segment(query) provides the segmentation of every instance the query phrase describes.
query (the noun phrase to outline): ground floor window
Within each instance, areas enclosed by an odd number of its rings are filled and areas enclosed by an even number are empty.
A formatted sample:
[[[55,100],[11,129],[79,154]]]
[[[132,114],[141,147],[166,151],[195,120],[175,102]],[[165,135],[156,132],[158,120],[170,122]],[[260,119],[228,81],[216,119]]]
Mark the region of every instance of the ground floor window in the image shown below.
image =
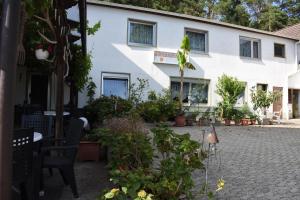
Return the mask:
[[[268,85],[269,84],[257,84],[257,90],[260,90],[267,91]]]
[[[207,104],[208,102],[209,84],[210,80],[198,79],[184,79],[183,90],[183,103],[187,103],[191,105],[194,104]],[[180,79],[178,78],[171,78],[171,90],[172,98],[175,99],[179,99],[180,87]]]
[[[103,73],[102,76],[102,95],[107,96],[117,96],[125,99],[128,98],[129,82],[129,75],[125,74],[117,74]]]

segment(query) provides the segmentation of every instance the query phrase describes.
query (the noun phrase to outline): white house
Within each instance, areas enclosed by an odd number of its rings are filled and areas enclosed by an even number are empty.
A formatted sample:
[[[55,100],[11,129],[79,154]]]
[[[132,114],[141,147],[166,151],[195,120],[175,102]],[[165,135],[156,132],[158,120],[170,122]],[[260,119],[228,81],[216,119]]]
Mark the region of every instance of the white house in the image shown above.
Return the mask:
[[[179,91],[179,74],[176,59],[176,54],[185,33],[190,39],[192,51],[190,55],[190,60],[195,66],[197,70],[185,70],[184,93],[187,102],[192,101],[193,91],[197,86],[201,86],[204,97],[196,103],[204,107],[214,107],[220,99],[215,93],[217,80],[223,74],[233,76],[246,83],[246,89],[244,95],[239,100],[240,105],[247,102],[251,105],[250,96],[250,88],[259,87],[269,91],[278,90],[283,94],[282,100],[270,107],[269,112],[282,110],[283,118],[298,117],[300,112],[298,108],[300,101],[300,72],[298,72],[300,52],[299,40],[296,36],[263,31],[245,27],[197,17],[181,14],[119,4],[90,0],[87,6],[87,18],[91,25],[101,20],[101,29],[93,36],[87,38],[88,49],[92,52],[93,57],[92,61],[94,66],[90,74],[97,86],[96,96],[113,94],[123,97],[128,96],[128,85],[140,78],[149,80],[151,90],[160,91],[164,88],[171,88],[172,94]],[[79,107],[86,105],[86,95],[84,91],[79,97]],[[295,113],[289,116],[289,106]],[[293,102],[288,99],[293,99],[294,106],[288,104]]]

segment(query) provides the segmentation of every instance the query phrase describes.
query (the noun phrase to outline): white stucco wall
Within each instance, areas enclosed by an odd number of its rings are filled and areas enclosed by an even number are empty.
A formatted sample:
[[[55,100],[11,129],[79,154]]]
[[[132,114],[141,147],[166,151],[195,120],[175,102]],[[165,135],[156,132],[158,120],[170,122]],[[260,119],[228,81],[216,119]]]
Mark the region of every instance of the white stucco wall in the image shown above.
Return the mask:
[[[150,88],[157,91],[170,86],[170,77],[174,76],[179,77],[177,65],[153,64],[154,55],[154,51],[177,52],[184,34],[184,28],[190,28],[208,31],[208,54],[191,54],[190,59],[197,69],[194,71],[189,70],[185,71],[185,77],[210,79],[210,87],[209,102],[207,106],[214,106],[219,101],[219,97],[214,93],[218,77],[224,73],[231,76],[234,76],[243,81],[247,82],[247,88],[249,89],[259,83],[268,84],[268,90],[272,91],[273,86],[283,87],[283,106],[284,116],[287,117],[288,93],[288,75],[296,72],[297,68],[295,56],[295,41],[287,39],[234,29],[220,26],[164,16],[91,5],[87,5],[87,18],[90,24],[94,24],[101,20],[101,29],[93,36],[89,36],[87,42],[88,50],[92,51],[93,59],[93,67],[90,74],[97,86],[96,96],[99,96],[101,92],[101,72],[108,72],[129,73],[132,83],[138,78],[148,79],[150,83]],[[129,18],[155,22],[157,23],[157,47],[136,47],[127,45],[127,22]],[[257,60],[240,58],[239,53],[239,36],[244,36],[254,38],[261,39],[262,60]],[[274,58],[274,42],[285,44],[286,52],[286,58]],[[85,106],[86,101],[85,91],[79,97],[79,107]],[[250,104],[250,93],[248,90],[246,100]],[[272,105],[269,110],[272,111]]]

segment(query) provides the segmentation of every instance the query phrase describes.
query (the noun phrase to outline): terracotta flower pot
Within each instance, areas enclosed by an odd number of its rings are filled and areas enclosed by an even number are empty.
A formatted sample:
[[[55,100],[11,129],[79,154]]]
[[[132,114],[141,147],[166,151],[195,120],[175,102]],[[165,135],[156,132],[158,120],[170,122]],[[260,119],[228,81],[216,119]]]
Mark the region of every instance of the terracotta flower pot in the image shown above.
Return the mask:
[[[230,126],[231,124],[231,120],[229,119],[225,119],[225,124],[226,126]]]
[[[241,120],[234,120],[235,125],[238,126],[241,124]]]
[[[242,119],[241,122],[243,126],[248,126],[249,124],[249,120],[247,119]]]
[[[256,124],[256,120],[254,119],[249,120],[251,121],[251,125],[255,125]]]
[[[78,154],[78,159],[81,161],[99,161],[100,157],[100,146],[98,142],[85,141],[81,141],[79,145]]]
[[[178,127],[184,127],[185,125],[186,119],[184,115],[178,115],[177,117],[176,115],[175,121],[175,125]]]

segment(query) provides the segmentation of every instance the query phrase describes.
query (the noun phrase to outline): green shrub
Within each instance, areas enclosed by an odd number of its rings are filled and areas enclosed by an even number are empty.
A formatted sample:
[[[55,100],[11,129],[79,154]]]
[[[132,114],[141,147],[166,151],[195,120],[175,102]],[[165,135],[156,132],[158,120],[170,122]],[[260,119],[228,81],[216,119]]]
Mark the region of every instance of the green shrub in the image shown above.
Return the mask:
[[[189,134],[179,135],[164,125],[160,125],[159,127],[152,129],[153,137],[153,145],[157,148],[159,155],[154,154],[148,137],[143,134],[120,134],[112,133],[103,137],[104,144],[112,148],[110,164],[113,167],[111,171],[112,181],[119,188],[124,187],[128,188],[126,196],[129,199],[135,199],[137,193],[142,189],[153,195],[152,199],[161,200],[177,200],[183,196],[187,199],[193,199],[192,190],[194,186],[194,182],[192,178],[192,174],[195,170],[204,168],[202,161],[206,158],[206,154],[200,150],[201,144],[191,139]],[[159,159],[154,165],[153,161],[157,156]]]
[[[232,119],[232,118],[234,114],[234,105],[236,104],[238,97],[245,89],[245,84],[237,79],[238,78],[231,77],[224,74],[220,77],[218,79],[217,88],[216,93],[221,96],[222,100],[218,105],[218,110],[217,108],[220,117],[223,118],[228,119]]]
[[[104,96],[101,97],[96,99],[89,103],[85,108],[86,115],[88,119],[92,126],[96,124],[102,124],[104,119],[106,119],[114,117],[119,117],[127,115],[130,110],[131,110],[132,106],[131,102],[128,100],[123,99],[119,97],[113,96],[108,97]]]
[[[178,107],[178,102],[172,100],[170,91],[169,90],[165,90],[164,92],[163,90],[163,94],[157,94],[153,91],[150,91],[148,97],[148,101],[145,102],[140,104],[138,108],[139,111],[144,120],[148,122],[158,122],[165,121],[168,119],[172,118],[176,115],[176,111]]]

